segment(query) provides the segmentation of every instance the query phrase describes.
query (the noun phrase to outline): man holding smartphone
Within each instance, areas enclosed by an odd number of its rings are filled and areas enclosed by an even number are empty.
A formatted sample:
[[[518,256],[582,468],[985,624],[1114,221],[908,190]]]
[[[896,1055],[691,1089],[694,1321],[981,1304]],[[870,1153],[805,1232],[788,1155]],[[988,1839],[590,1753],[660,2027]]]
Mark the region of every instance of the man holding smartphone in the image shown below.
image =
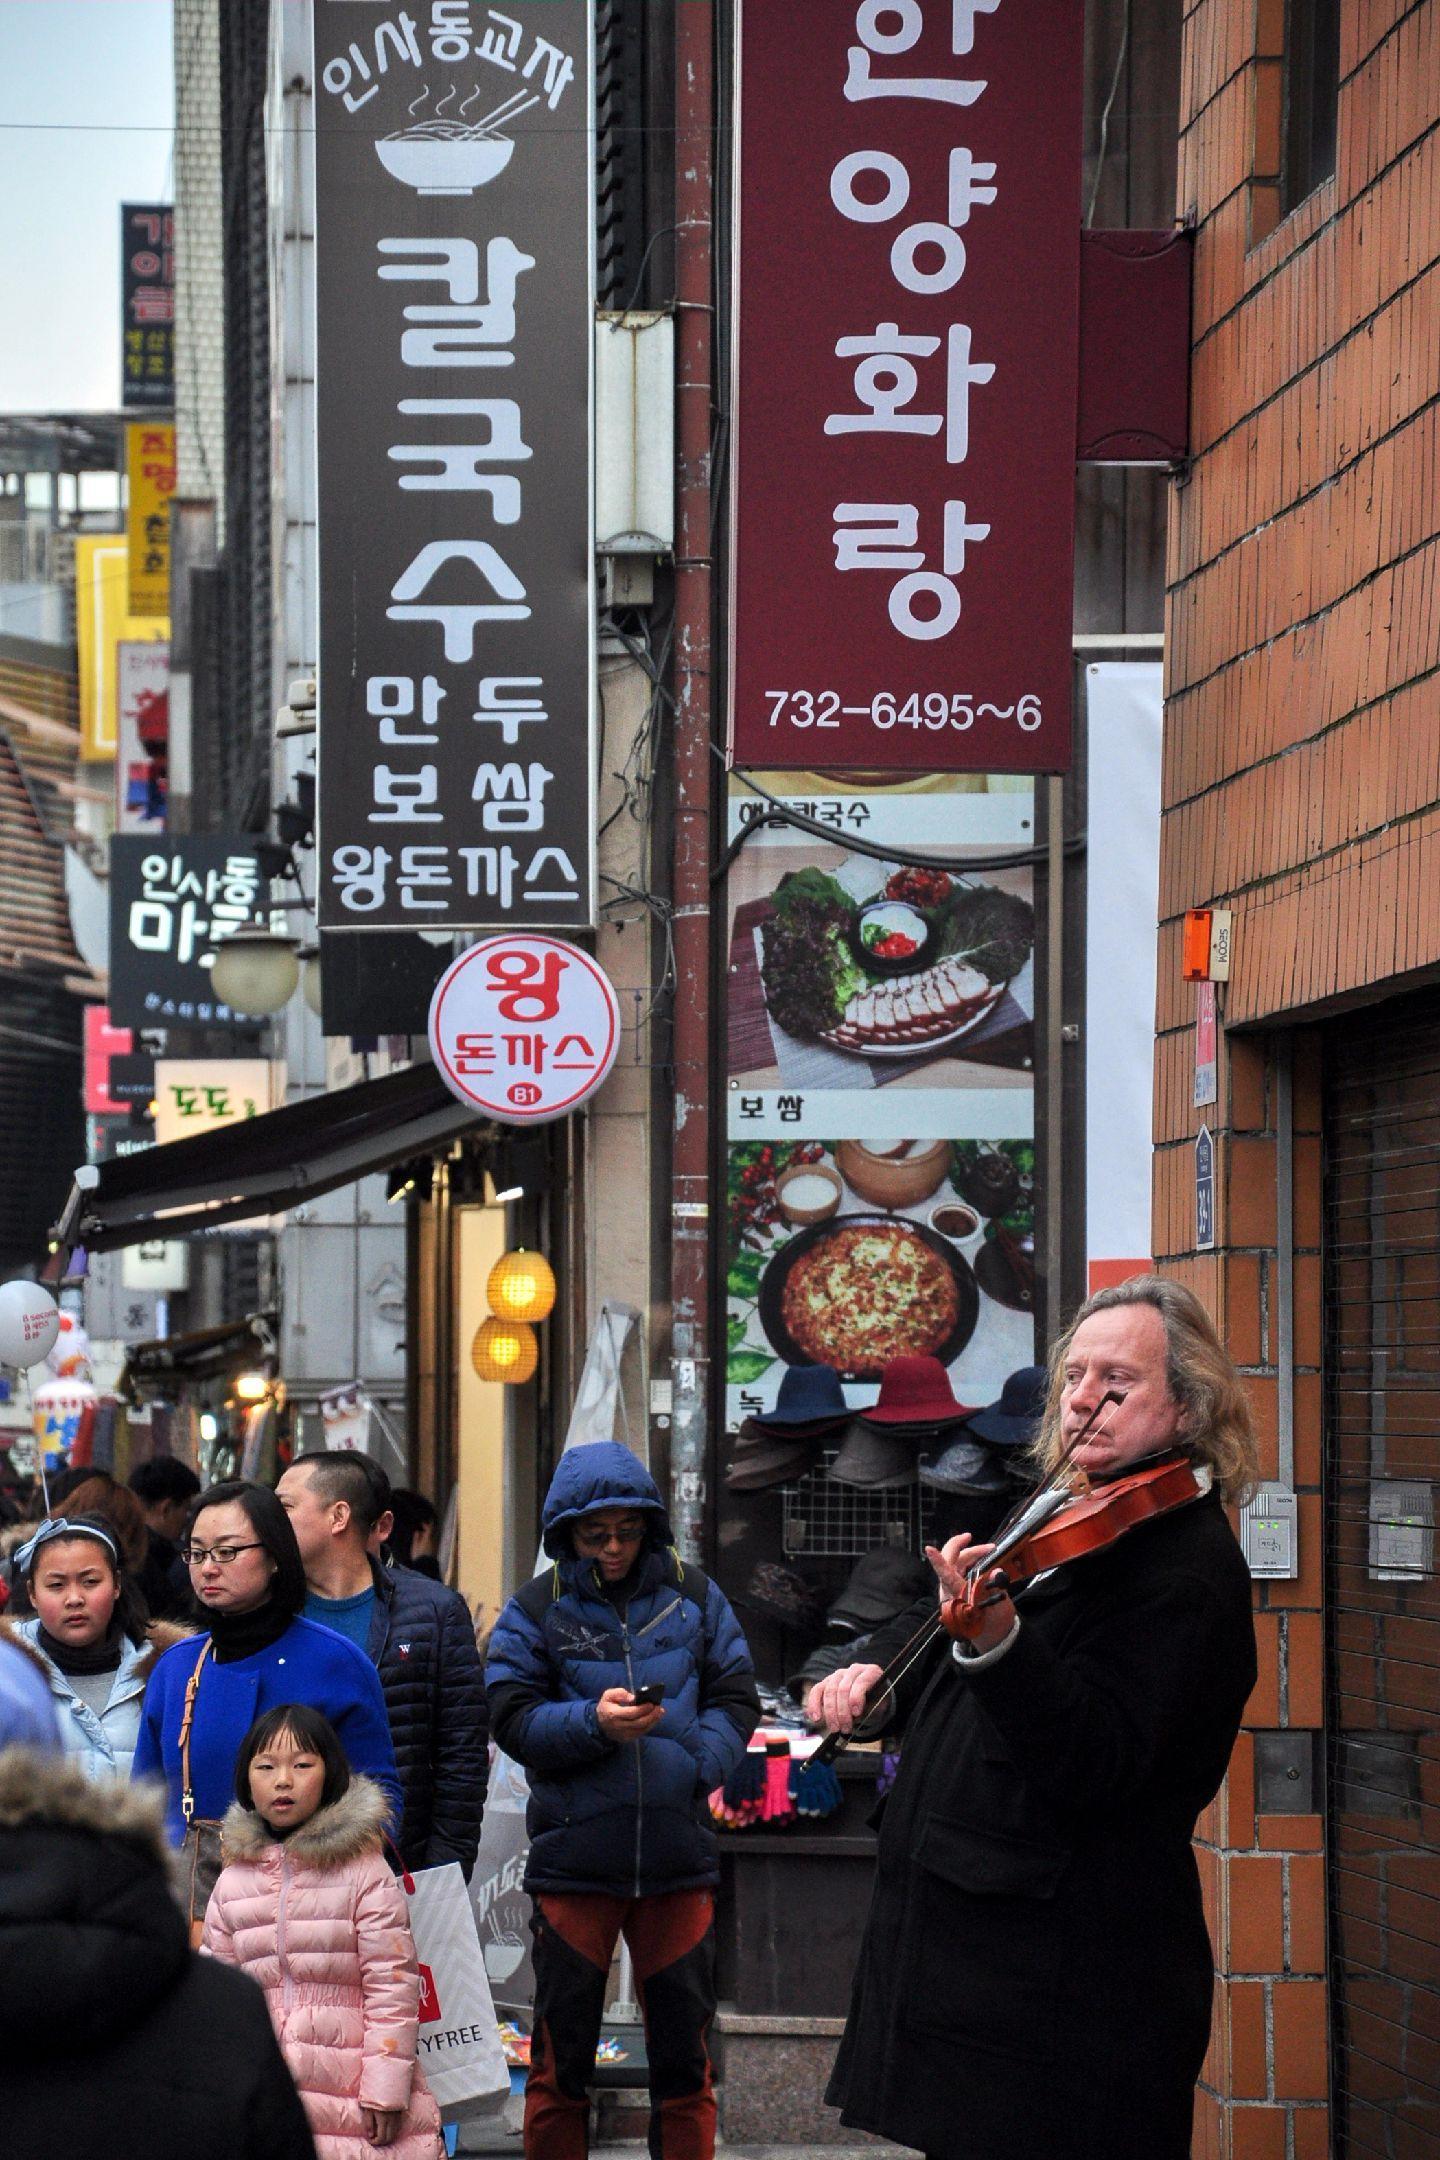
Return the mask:
[[[622,1932],[629,1947],[645,2020],[650,2073],[652,2160],[712,2160],[716,2113],[706,2035],[714,2013],[713,1916],[719,1857],[705,1802],[739,1762],[761,1713],[749,1653],[730,1603],[702,1571],[679,1560],[657,1487],[637,1457],[616,1442],[581,1445],[563,1454],[543,1508],[543,1543],[553,1565],[508,1602],[493,1631],[486,1675],[493,1735],[529,1772],[527,1890],[532,1894],[536,2001],[525,2115],[525,2160],[584,2160],[588,2147],[588,2100],[611,1956]]]

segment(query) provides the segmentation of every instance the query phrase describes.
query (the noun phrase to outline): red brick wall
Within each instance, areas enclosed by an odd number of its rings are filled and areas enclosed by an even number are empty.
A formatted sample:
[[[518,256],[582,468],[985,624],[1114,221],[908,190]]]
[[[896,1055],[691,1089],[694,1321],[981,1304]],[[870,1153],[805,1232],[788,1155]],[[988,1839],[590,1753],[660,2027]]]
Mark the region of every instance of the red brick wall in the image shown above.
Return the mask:
[[[1178,211],[1197,218],[1191,471],[1174,493],[1170,534],[1155,1107],[1155,1254],[1209,1304],[1250,1384],[1268,1476],[1276,1468],[1274,1083],[1265,1037],[1233,1030],[1297,1017],[1440,965],[1440,170],[1440,0],[1344,0],[1336,175],[1280,222],[1278,186],[1283,0],[1197,0],[1185,14]],[[1322,1821],[1257,1813],[1249,1734],[1238,1747],[1228,1787],[1201,1824],[1200,1862],[1220,1970],[1214,2035],[1197,2110],[1195,2152],[1209,2160],[1318,2160],[1329,2148]],[[1301,1576],[1256,1589],[1262,1675],[1246,1721],[1253,1730],[1322,1724],[1320,1116],[1313,1038],[1298,1038],[1295,1056],[1295,1433]],[[1233,979],[1222,988],[1219,1102],[1202,1113],[1192,1107],[1194,991],[1178,977],[1182,912],[1213,901],[1234,910]],[[1203,1116],[1217,1139],[1217,1250],[1195,1253],[1193,1139]]]

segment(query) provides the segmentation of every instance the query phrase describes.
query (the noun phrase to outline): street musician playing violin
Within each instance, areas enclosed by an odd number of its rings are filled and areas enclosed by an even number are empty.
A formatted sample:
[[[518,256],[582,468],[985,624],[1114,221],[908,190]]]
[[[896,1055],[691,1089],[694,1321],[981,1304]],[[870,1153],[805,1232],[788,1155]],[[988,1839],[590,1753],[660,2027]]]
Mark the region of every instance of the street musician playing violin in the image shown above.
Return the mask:
[[[1052,1489],[1030,1512],[1054,1511],[1031,1545],[976,1547],[962,1534],[928,1555],[938,1579],[943,1628],[919,1606],[874,1642],[873,1660],[826,1677],[806,1702],[811,1721],[837,1734],[904,1727],[900,1769],[881,1821],[873,1902],[829,2099],[847,2124],[947,2160],[1180,2160],[1190,2153],[1193,2096],[1210,2030],[1213,1967],[1191,1839],[1197,1817],[1219,1789],[1257,1669],[1249,1574],[1224,1508],[1252,1489],[1258,1466],[1243,1386],[1200,1301],[1178,1282],[1149,1275],[1095,1294],[1056,1346],[1035,1456]],[[1107,1517],[1125,1515],[1124,1533],[1046,1547],[1047,1538]],[[1152,1490],[1166,1497],[1130,1528],[1133,1499]],[[1076,1555],[1047,1565],[1047,1549]]]

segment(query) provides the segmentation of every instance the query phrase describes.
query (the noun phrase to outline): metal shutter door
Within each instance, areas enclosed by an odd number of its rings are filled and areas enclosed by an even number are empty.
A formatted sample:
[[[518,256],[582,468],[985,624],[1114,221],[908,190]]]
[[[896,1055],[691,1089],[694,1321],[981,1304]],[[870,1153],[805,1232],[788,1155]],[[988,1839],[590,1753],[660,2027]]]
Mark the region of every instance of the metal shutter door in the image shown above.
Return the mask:
[[[1333,2152],[1398,2160],[1440,2160],[1440,1601],[1434,1567],[1433,1497],[1440,1472],[1440,996],[1428,992],[1332,1025],[1326,1040],[1326,1791]]]

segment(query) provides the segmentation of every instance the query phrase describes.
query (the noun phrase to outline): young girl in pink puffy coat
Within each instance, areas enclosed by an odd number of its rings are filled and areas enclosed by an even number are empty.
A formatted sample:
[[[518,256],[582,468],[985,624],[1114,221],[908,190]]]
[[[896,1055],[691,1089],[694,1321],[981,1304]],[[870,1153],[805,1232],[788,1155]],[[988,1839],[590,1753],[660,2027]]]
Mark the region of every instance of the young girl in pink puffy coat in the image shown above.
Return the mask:
[[[382,1857],[388,1802],[375,1784],[352,1773],[334,1728],[318,1710],[292,1703],[273,1709],[252,1725],[236,1760],[236,1793],[223,1827],[224,1865],[207,1910],[202,1948],[249,1973],[262,1986],[283,2053],[302,2098],[321,2160],[360,2160],[378,2147],[390,2147],[395,2160],[433,2160],[442,2151],[439,2112],[416,2061],[419,1976],[404,1894]]]

